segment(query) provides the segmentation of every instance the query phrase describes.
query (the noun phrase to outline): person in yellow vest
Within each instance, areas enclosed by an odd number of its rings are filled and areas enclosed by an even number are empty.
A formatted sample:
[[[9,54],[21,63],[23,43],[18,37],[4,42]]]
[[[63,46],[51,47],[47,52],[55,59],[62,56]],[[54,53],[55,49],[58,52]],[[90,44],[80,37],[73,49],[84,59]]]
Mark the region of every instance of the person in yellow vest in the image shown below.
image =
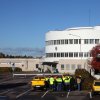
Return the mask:
[[[49,88],[49,77],[47,75],[45,78],[45,87],[47,91]]]
[[[71,77],[67,76],[66,77],[64,80],[65,89],[68,91],[70,91],[70,78]]]
[[[50,76],[49,81],[50,88],[53,92],[54,86],[54,77],[52,76]]]
[[[62,78],[63,82],[61,83],[63,84],[62,87],[64,91],[66,87],[65,86],[64,80],[66,79],[66,75],[63,75]]]
[[[61,76],[59,76],[56,78],[57,86],[57,91],[61,91],[62,89],[62,83],[63,81]]]

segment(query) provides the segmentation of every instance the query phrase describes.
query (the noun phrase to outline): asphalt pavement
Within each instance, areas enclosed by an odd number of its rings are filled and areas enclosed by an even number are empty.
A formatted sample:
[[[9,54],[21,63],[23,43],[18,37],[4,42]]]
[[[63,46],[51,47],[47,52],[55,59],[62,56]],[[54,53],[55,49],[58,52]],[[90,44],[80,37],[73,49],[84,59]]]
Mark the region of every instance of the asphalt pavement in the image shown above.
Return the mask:
[[[90,100],[90,96],[89,92],[85,91],[78,91],[64,92],[52,92],[48,91],[44,92],[35,92],[34,91],[30,92],[30,93],[23,96],[17,99],[18,100]]]
[[[28,87],[27,83],[29,82],[31,78],[23,77],[17,77],[13,79],[9,79],[7,78],[9,77],[5,78],[6,79],[2,81],[2,80],[1,78],[0,90],[0,94],[1,92],[0,96],[0,100],[100,100],[100,94],[98,95],[96,95],[92,96],[91,92],[87,91],[74,91],[68,92],[64,91],[58,92],[53,92],[49,90],[47,91],[35,91],[31,90],[30,92],[30,87]],[[7,93],[11,95],[11,99],[10,97],[6,95]],[[3,94],[5,95],[1,95],[2,94]],[[12,95],[13,93],[13,97]]]

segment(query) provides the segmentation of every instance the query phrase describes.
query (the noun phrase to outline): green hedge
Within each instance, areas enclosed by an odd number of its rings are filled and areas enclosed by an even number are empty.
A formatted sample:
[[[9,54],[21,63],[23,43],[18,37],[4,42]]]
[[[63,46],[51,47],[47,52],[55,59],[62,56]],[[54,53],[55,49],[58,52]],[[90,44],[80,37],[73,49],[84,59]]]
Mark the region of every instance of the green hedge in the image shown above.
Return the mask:
[[[75,73],[75,77],[79,76],[80,74],[82,79],[82,84],[81,85],[83,90],[91,90],[93,81],[95,78],[91,76],[89,72],[84,69],[76,69]]]
[[[0,67],[0,73],[4,73],[4,72],[8,73],[12,73],[13,71],[11,67]],[[17,67],[15,67],[14,72],[21,72],[23,70],[21,68]]]

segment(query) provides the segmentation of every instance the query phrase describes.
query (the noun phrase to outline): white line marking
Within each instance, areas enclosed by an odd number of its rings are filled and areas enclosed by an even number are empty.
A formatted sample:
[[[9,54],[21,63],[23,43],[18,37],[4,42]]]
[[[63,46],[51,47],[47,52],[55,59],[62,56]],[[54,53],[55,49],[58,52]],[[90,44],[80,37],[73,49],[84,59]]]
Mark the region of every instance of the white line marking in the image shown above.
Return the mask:
[[[1,86],[3,83],[9,83],[7,84],[13,83],[15,84],[23,82],[22,80],[15,82],[14,83],[15,80],[14,81],[12,80],[8,81],[10,80],[7,80],[0,83]],[[12,81],[12,82],[11,83],[11,81]]]
[[[30,89],[16,96],[16,99],[24,95],[32,90],[33,89]]]
[[[1,86],[3,83],[7,83],[9,81],[7,80],[2,82],[0,84]]]
[[[51,90],[49,90],[45,92],[41,97],[42,98]]]
[[[69,97],[69,93],[71,92],[68,92],[66,97],[68,98]]]
[[[4,94],[13,90],[14,89],[11,89],[0,93],[0,95],[3,94]]]
[[[0,96],[0,98],[6,98],[8,96]]]
[[[90,92],[89,91],[90,99],[92,99],[92,93]]]

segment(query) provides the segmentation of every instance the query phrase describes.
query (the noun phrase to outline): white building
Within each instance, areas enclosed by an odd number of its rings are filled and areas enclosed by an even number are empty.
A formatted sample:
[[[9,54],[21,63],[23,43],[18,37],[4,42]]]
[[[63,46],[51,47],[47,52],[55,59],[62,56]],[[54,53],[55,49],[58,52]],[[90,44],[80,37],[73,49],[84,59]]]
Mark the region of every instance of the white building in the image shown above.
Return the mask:
[[[90,56],[90,53],[89,53],[93,46],[94,46],[100,43],[100,26],[97,26],[93,27],[82,27],[70,28],[60,31],[56,30],[58,31],[50,31],[46,33],[46,36],[45,43],[46,41],[45,52],[46,55],[45,62],[56,63],[54,62],[59,63],[56,66],[56,67],[59,71],[60,72],[67,72],[72,73],[76,70],[74,69],[81,68],[86,68],[87,66],[87,60]]]

